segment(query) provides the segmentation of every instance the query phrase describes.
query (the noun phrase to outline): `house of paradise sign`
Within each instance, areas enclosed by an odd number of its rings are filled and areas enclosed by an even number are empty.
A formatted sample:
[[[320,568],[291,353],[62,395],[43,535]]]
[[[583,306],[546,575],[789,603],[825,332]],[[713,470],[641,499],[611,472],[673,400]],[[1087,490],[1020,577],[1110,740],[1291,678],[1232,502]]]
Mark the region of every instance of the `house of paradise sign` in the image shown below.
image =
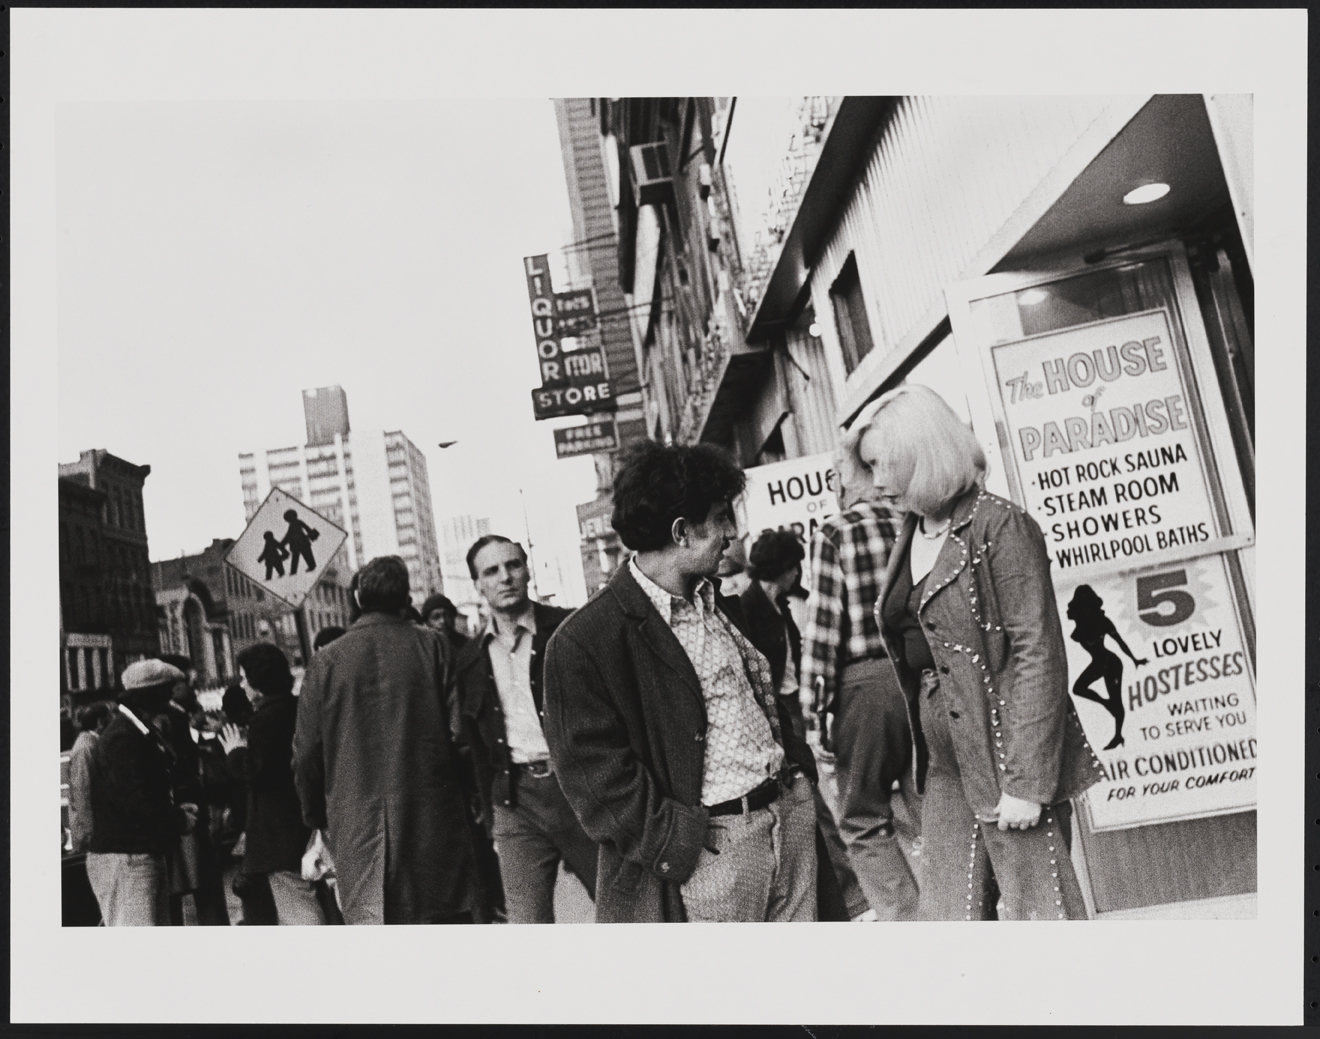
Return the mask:
[[[1207,465],[1167,313],[1158,309],[989,346],[996,400],[1009,442],[1006,455],[1020,495],[1045,534],[1067,646],[1070,695],[1103,768],[1103,779],[1085,795],[1093,830],[1106,830],[1237,811],[1253,807],[1258,747],[1252,654],[1247,646],[1215,519]]]

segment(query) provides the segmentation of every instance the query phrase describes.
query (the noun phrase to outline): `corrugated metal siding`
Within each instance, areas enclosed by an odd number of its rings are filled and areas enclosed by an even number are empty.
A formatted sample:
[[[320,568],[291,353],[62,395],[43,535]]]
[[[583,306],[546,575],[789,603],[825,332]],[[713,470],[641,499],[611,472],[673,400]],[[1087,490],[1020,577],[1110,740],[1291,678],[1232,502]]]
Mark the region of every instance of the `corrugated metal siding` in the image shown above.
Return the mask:
[[[810,336],[805,330],[790,330],[786,335],[787,357],[777,358],[787,391],[787,403],[791,416],[785,427],[785,444],[789,457],[799,457],[833,450],[839,433],[834,421],[838,403],[823,341]]]
[[[968,269],[973,260],[1089,126],[1114,99],[1106,96],[1072,97],[904,97],[886,125],[837,229],[816,265],[810,286],[813,303],[829,338],[832,353],[839,349],[828,291],[850,252],[855,252],[875,345],[856,371],[863,374],[903,340],[941,299],[946,283],[984,273]]]

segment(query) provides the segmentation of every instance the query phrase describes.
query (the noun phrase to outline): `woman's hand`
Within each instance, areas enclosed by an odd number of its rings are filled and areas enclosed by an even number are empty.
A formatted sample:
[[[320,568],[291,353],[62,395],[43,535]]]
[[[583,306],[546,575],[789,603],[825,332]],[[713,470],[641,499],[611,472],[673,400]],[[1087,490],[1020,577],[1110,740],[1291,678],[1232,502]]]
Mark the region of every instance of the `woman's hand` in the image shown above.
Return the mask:
[[[247,746],[247,741],[238,726],[232,723],[228,723],[223,726],[218,737],[224,753],[228,754],[238,748]]]
[[[1016,829],[1025,830],[1036,826],[1039,821],[1042,809],[1041,804],[1017,798],[1006,793],[1001,793],[1001,798],[997,808],[998,820],[998,829],[1003,830]]]

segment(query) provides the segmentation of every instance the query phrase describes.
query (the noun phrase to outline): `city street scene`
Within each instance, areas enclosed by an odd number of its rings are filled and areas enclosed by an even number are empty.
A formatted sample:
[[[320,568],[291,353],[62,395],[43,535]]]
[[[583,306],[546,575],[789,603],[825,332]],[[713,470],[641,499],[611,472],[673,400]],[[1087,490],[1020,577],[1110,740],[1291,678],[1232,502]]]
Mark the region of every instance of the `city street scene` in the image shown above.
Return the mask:
[[[489,412],[530,411],[542,475],[498,519],[480,485],[522,478],[481,419],[442,427],[411,392],[389,413],[372,376],[347,371],[334,386],[278,385],[285,365],[251,366],[265,395],[306,425],[296,443],[255,443],[232,457],[207,531],[173,504],[171,535],[211,534],[171,555],[148,504],[162,461],[91,442],[60,469],[64,918],[67,925],[961,919],[1253,916],[1256,890],[1251,97],[1157,94],[1143,98],[725,97],[560,98],[516,113],[558,135],[565,232],[540,254],[505,257],[481,277],[526,283],[524,354],[541,376],[529,394],[484,368]],[[416,846],[397,845],[375,804],[414,820]],[[415,864],[406,879],[381,873],[383,855]],[[359,379],[375,424],[353,419]],[[580,537],[573,553],[559,534],[571,515]]]
[[[59,727],[60,935],[113,928],[495,924],[517,944],[524,924],[1074,922],[1076,947],[1157,921],[1259,921],[1267,899],[1257,793],[1275,768],[1257,698],[1256,427],[1257,99],[1251,92],[793,94],[773,96],[519,96],[445,99],[83,100],[60,107],[54,177],[58,223],[58,483],[59,689],[46,691]],[[914,932],[836,929],[839,940],[895,950]],[[584,927],[552,932],[570,943],[643,932]],[[53,794],[55,745],[26,776]],[[792,957],[795,930],[772,929],[777,957]]]

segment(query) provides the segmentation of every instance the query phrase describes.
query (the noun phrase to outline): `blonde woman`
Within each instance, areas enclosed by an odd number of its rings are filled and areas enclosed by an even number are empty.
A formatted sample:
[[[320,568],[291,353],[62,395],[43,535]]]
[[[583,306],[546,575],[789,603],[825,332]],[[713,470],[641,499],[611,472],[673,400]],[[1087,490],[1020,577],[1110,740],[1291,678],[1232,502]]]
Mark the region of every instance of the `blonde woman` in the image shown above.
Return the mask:
[[[1068,694],[1065,649],[1044,539],[1036,522],[1019,507],[984,490],[985,457],[974,435],[937,393],[915,384],[894,390],[866,407],[845,438],[845,447],[870,471],[879,496],[906,514],[876,605],[881,634],[909,706],[917,786],[924,787],[922,872],[919,914],[923,919],[995,919],[998,890],[1007,919],[1085,918],[1084,902],[1068,854],[1071,812],[1069,801],[1100,779],[1100,766],[1087,743]]]

